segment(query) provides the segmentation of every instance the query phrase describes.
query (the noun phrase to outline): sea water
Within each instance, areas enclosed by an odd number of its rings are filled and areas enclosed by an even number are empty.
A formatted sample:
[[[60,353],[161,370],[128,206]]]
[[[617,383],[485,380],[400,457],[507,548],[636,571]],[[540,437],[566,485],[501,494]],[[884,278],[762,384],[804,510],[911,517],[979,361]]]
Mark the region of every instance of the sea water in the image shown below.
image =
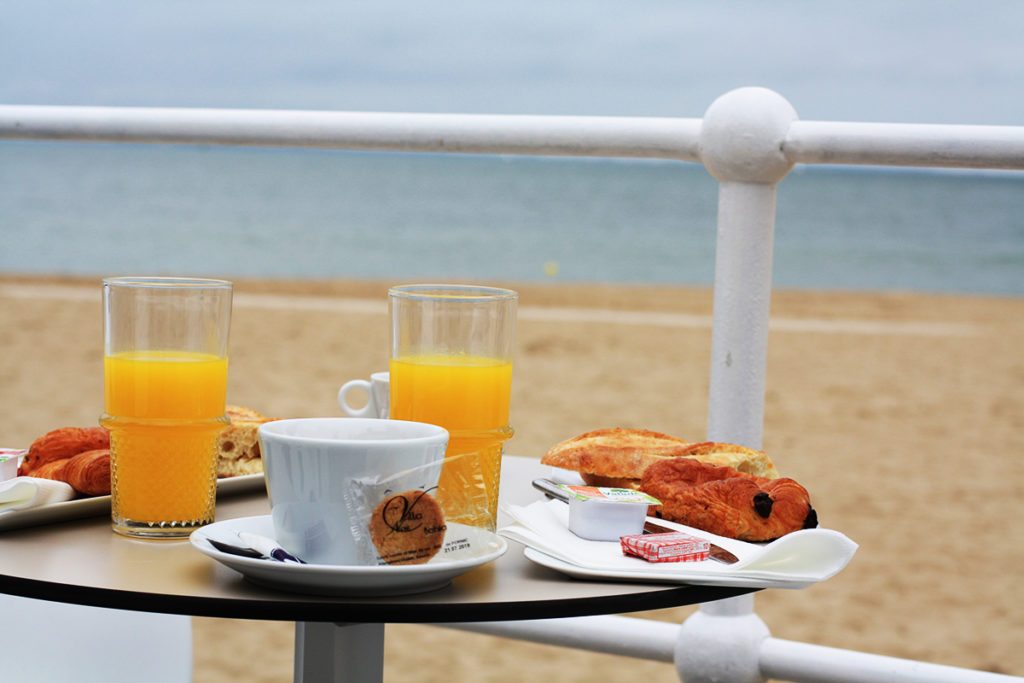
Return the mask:
[[[0,273],[106,275],[113,273],[183,274],[241,278],[370,278],[397,281],[456,279],[486,281],[640,283],[709,286],[713,283],[717,184],[699,164],[669,161],[456,155],[312,150],[0,141]],[[1018,296],[1024,293],[1024,173],[797,166],[778,187],[773,285],[782,288],[963,292]]]

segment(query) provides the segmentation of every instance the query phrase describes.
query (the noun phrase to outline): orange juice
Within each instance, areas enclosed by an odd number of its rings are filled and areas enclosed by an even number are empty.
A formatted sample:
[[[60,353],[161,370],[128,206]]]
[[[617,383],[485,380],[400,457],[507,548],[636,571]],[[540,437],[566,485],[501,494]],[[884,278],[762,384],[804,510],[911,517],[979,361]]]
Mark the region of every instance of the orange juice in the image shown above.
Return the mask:
[[[100,422],[111,431],[112,469],[112,514],[115,524],[191,526],[212,521],[215,498],[217,436],[226,424],[225,407],[228,362],[226,358],[206,354],[166,351],[123,352],[105,357],[105,414]]]
[[[479,453],[479,458],[464,458],[446,463],[442,470],[438,497],[448,520],[492,528],[496,518],[502,444],[512,435],[509,418],[512,365],[510,361],[468,356],[445,356],[408,357],[390,360],[390,417],[434,424],[447,428],[450,434],[446,458],[469,453]],[[486,513],[473,509],[471,502],[481,485],[488,496],[489,508]]]

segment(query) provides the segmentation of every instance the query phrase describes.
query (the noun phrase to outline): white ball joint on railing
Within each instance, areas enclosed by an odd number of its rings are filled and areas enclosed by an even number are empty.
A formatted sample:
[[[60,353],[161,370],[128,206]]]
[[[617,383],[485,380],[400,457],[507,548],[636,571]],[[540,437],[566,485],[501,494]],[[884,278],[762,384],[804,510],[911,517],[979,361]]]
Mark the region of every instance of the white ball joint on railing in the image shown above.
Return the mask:
[[[771,90],[759,87],[744,87],[727,93],[716,99],[706,111],[700,130],[699,145],[701,161],[712,176],[722,182],[777,183],[789,173],[793,165],[786,157],[783,148],[791,123],[799,118],[795,110],[785,98]]]

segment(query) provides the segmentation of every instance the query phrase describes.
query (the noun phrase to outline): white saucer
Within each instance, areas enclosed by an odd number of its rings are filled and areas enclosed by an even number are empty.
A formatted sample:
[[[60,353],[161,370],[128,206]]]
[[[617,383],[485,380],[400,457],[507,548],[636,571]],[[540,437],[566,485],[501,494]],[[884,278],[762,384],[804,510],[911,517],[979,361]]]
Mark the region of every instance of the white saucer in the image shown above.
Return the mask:
[[[467,559],[445,560],[439,556],[424,564],[386,566],[343,566],[320,564],[297,564],[242,557],[219,551],[208,542],[210,538],[235,545],[239,544],[237,532],[244,531],[274,538],[272,518],[267,515],[226,520],[203,527],[191,533],[190,540],[194,548],[240,573],[251,582],[276,589],[309,594],[379,596],[418,593],[442,588],[457,576],[495,560],[507,551],[507,543],[503,538],[485,530],[450,523],[450,532],[458,528],[461,533],[474,536],[474,541],[483,549],[480,554]]]

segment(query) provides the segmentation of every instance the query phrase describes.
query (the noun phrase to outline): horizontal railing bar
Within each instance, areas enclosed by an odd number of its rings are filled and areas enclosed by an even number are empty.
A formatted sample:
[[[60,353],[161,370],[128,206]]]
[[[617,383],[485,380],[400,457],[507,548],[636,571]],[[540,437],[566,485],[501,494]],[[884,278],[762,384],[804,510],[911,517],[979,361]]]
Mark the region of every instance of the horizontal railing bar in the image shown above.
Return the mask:
[[[766,678],[804,683],[873,683],[879,681],[910,683],[1024,683],[1024,678],[848,650],[768,637],[761,642],[759,656],[761,674]],[[660,662],[673,662],[680,625],[633,617],[612,615],[529,621],[436,624],[442,627],[557,646]]]
[[[819,164],[859,164],[1002,169],[1024,169],[1024,127],[996,126],[795,121],[790,127],[784,145],[785,158],[796,163]]]
[[[697,148],[701,119],[605,117],[379,113],[310,111],[156,108],[87,107],[1,105],[0,110],[0,138],[14,139],[305,147],[362,150],[661,158],[700,161]]]
[[[771,680],[783,680],[795,683],[875,683],[882,681],[889,683],[1020,683],[1024,678],[1014,676],[872,654],[769,637],[762,643],[759,657],[762,676]]]
[[[679,625],[660,621],[615,615],[602,615],[595,617],[575,617],[540,620],[527,620],[511,622],[473,622],[436,624],[435,626],[527,641],[542,644],[667,663],[673,663],[673,651],[678,638]]]
[[[0,105],[0,139],[304,147],[362,150],[658,158],[700,162],[701,119],[685,118],[436,114],[265,110]],[[1024,169],[1024,127],[996,126],[795,121],[791,124],[782,148],[787,158],[794,163],[915,166],[1002,169]]]

